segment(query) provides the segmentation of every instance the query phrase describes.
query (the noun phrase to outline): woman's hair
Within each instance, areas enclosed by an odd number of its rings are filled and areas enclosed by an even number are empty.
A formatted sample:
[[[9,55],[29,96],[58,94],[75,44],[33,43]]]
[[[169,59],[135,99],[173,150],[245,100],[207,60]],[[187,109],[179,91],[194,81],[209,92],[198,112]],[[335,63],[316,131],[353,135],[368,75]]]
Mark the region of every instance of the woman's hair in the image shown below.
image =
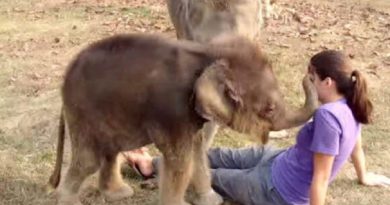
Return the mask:
[[[311,66],[314,67],[315,72],[319,77],[322,80],[329,77],[336,82],[337,90],[340,94],[343,94],[346,98],[348,106],[350,107],[354,116],[356,120],[364,124],[368,124],[372,121],[371,117],[373,106],[367,95],[367,86],[366,81],[362,74],[357,70],[353,70],[350,64],[350,60],[341,52],[333,50],[327,50],[319,53],[313,56],[310,61]]]

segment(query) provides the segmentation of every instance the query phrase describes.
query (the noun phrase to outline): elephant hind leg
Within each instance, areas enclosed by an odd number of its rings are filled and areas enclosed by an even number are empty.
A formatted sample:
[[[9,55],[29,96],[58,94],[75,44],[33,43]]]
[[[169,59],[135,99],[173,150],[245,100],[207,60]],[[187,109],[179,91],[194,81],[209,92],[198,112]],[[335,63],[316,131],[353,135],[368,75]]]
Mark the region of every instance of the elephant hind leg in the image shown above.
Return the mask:
[[[97,171],[99,168],[99,163],[98,159],[92,149],[88,147],[82,147],[77,145],[72,147],[72,157],[71,161],[70,166],[65,176],[64,181],[60,185],[58,189],[58,205],[81,205],[78,196],[78,192],[81,185],[86,178]]]
[[[99,185],[100,189],[103,193],[108,201],[115,201],[130,197],[134,194],[133,190],[129,185],[124,182],[120,171],[122,159],[120,154],[113,154],[104,156],[102,160],[102,164],[99,179]]]

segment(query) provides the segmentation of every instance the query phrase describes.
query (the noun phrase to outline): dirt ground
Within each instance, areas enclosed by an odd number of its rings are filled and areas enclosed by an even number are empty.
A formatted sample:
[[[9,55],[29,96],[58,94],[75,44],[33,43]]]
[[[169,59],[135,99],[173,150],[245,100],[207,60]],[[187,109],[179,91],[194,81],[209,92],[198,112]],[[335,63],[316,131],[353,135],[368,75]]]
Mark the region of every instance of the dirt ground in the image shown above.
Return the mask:
[[[60,98],[59,88],[67,65],[74,55],[92,41],[117,33],[143,32],[152,33],[163,33],[174,38],[173,28],[169,21],[164,2],[160,0],[1,0],[0,4],[0,204],[6,205],[29,204],[54,204],[55,200],[52,194],[46,194],[45,185],[54,166]],[[390,0],[321,0],[310,1],[298,0],[277,0],[274,9],[274,15],[263,30],[260,42],[272,60],[274,68],[287,101],[295,106],[299,106],[303,101],[303,94],[300,83],[305,71],[309,57],[318,51],[329,48],[345,50],[353,60],[354,66],[365,74],[369,82],[370,94],[375,105],[375,123],[363,128],[364,149],[366,153],[369,170],[390,176],[390,106]],[[390,200],[390,190],[382,188],[369,188],[358,185],[352,165],[348,163],[331,186],[327,198],[327,204],[338,205],[363,204],[388,205]],[[157,190],[141,190],[139,186],[141,179],[127,169],[126,178],[135,189],[135,196],[130,199],[109,204],[155,204],[157,199]],[[237,147],[252,144],[250,140],[236,133],[226,130],[220,132],[213,146],[228,146]],[[96,177],[91,177],[85,184],[81,197],[84,204],[107,204],[96,188]],[[292,144],[297,129],[291,129],[289,138],[270,141],[273,145],[284,147]]]

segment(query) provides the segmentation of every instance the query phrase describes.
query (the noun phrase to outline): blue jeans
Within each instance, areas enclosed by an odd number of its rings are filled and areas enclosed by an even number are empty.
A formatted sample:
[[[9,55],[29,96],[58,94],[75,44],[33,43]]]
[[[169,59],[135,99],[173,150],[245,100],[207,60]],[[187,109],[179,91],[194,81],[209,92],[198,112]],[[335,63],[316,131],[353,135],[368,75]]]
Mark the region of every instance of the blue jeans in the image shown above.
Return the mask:
[[[260,146],[258,147],[254,147],[237,149],[221,148],[216,148],[208,150],[208,155],[212,178],[212,188],[223,197],[243,205],[288,205],[280,195],[272,183],[271,174],[271,166],[273,161],[277,155],[285,150],[276,149],[266,146]],[[157,170],[159,158],[155,158],[153,161],[153,165],[156,171]]]

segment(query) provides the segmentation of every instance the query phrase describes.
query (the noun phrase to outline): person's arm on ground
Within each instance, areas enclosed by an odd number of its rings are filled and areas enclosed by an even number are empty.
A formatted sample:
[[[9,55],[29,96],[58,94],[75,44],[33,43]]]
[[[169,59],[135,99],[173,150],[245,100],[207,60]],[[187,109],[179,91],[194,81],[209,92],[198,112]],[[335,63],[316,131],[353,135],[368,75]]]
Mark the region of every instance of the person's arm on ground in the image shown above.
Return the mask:
[[[368,186],[390,186],[390,178],[389,178],[385,176],[373,173],[370,173],[366,171],[366,162],[364,153],[362,145],[362,140],[361,136],[359,136],[356,144],[351,156],[352,161],[355,168],[359,183]]]
[[[325,204],[325,200],[327,191],[332,168],[334,160],[334,156],[319,153],[315,153],[314,156],[314,171],[313,178],[310,190],[310,205],[321,205]]]

